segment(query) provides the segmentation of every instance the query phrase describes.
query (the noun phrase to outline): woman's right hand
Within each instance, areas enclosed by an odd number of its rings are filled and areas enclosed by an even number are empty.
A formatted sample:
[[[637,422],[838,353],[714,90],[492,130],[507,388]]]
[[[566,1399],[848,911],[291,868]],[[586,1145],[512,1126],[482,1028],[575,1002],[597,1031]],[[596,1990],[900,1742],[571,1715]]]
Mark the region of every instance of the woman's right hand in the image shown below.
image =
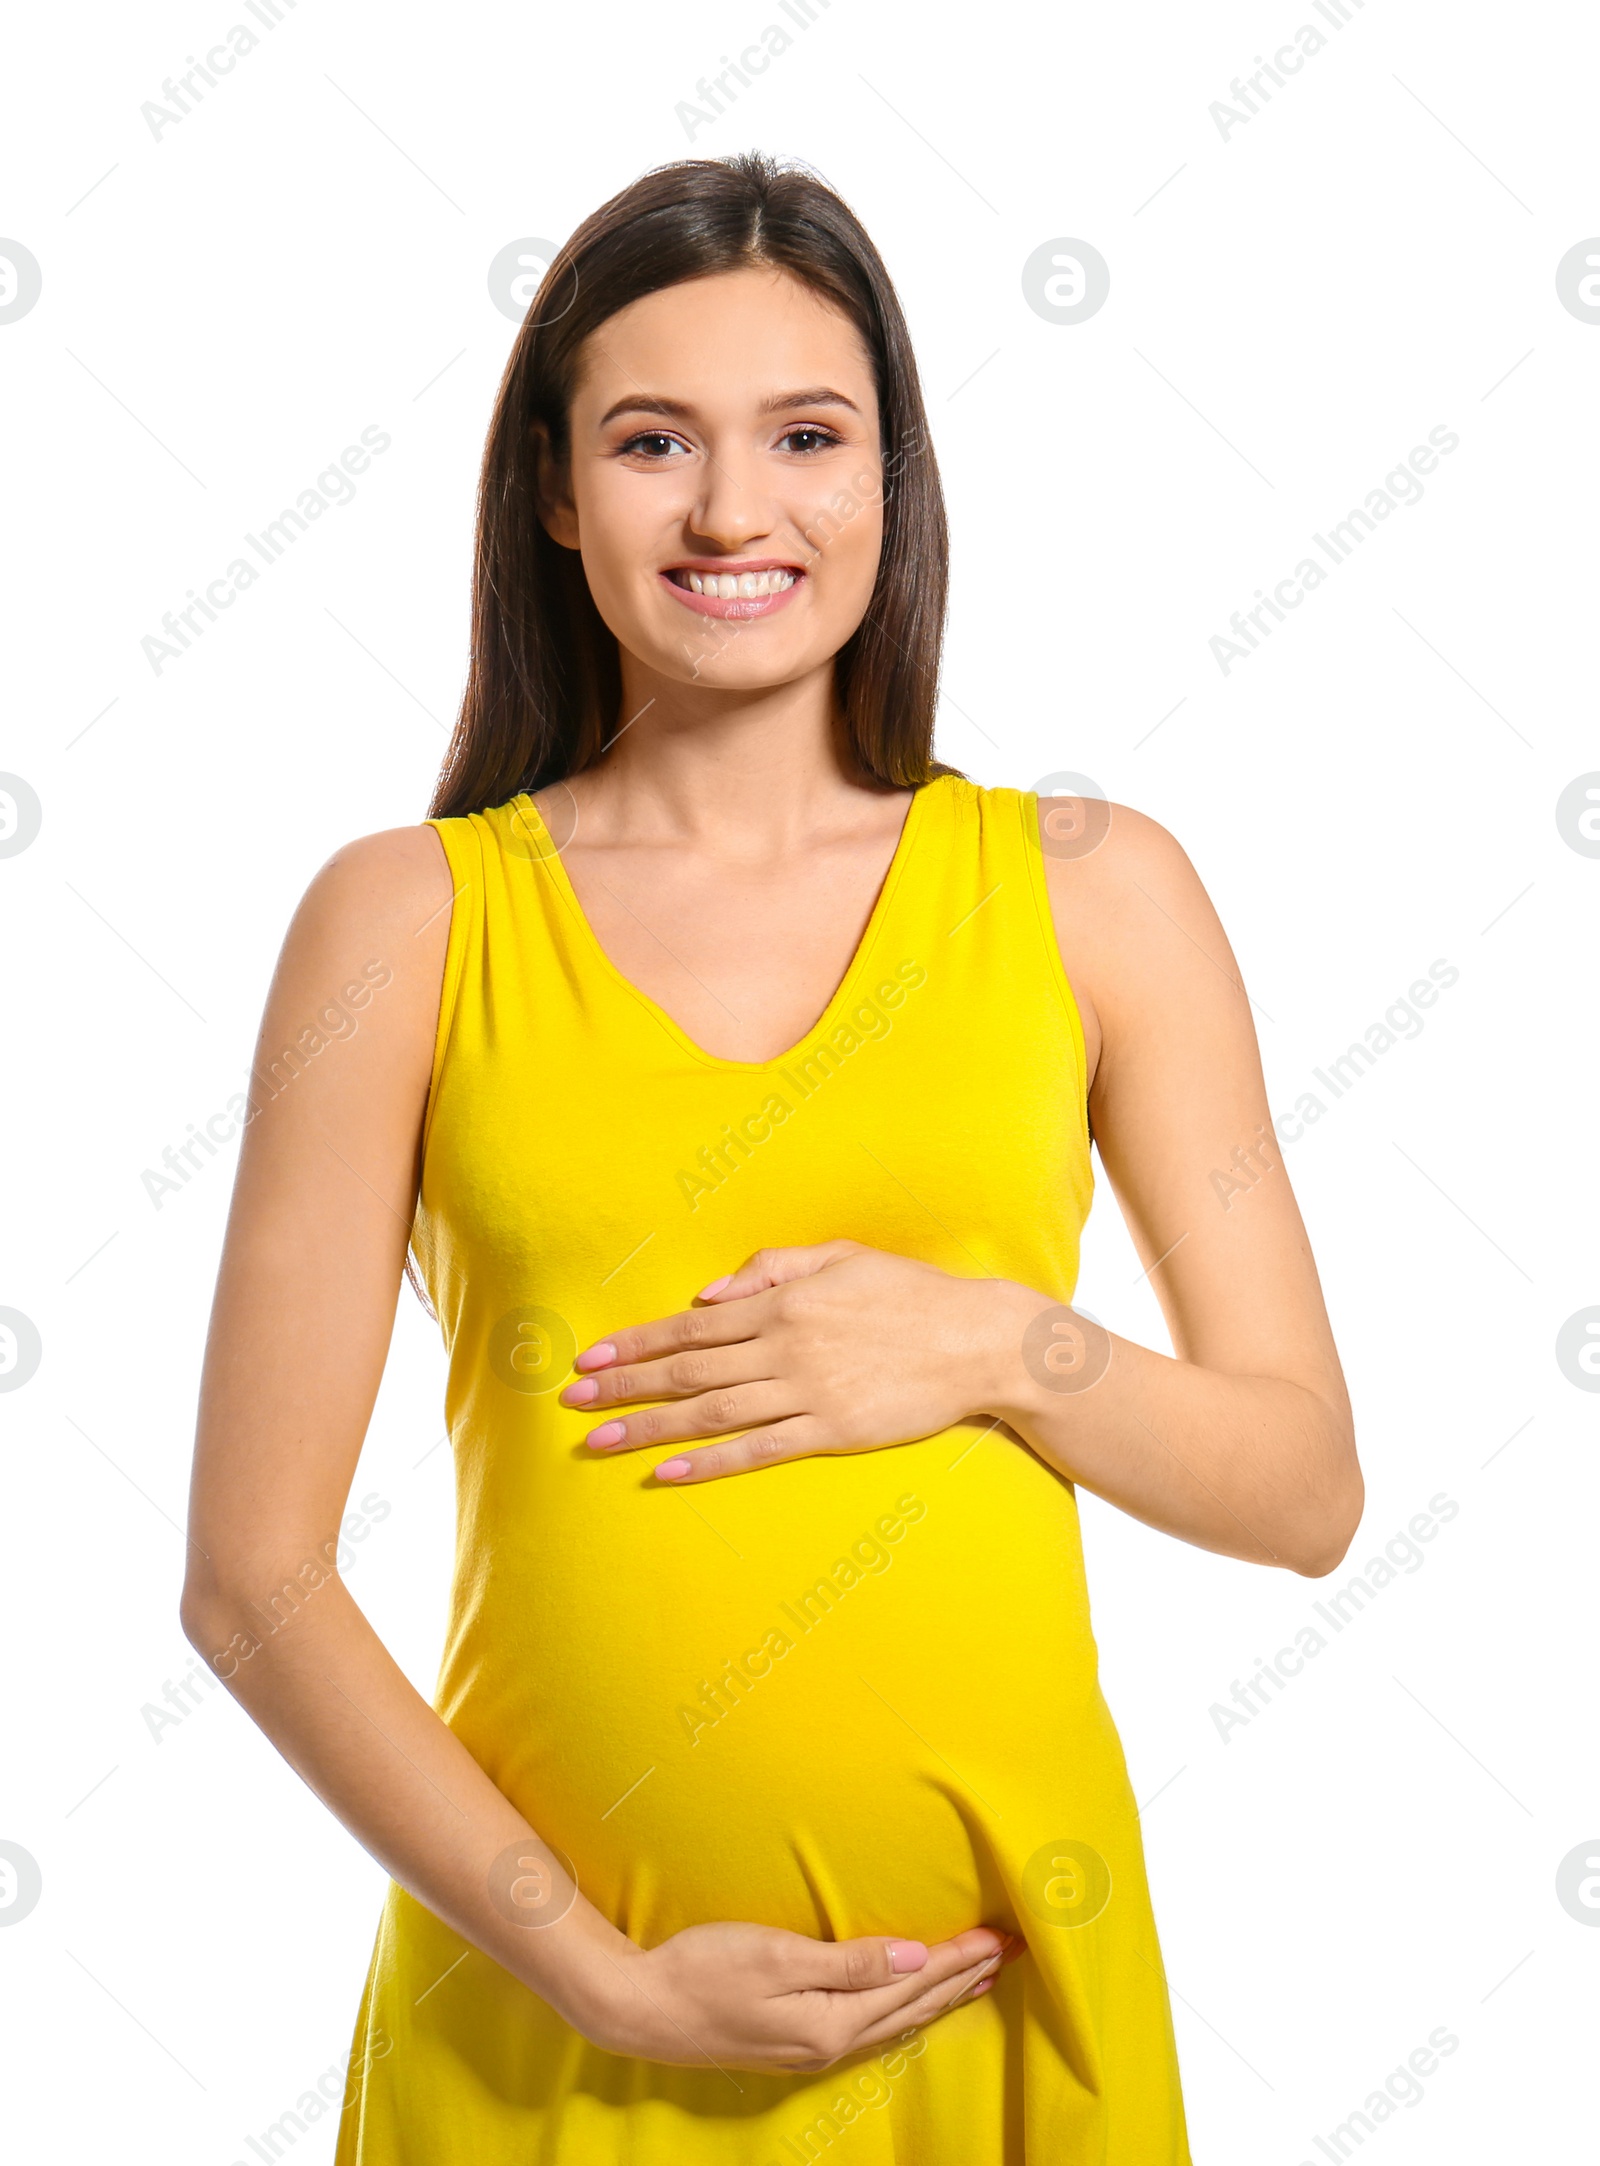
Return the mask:
[[[1026,1942],[992,1928],[977,1926],[935,1945],[876,1936],[832,1943],[752,1923],[718,1922],[688,1927],[652,1949],[607,1956],[595,1985],[595,2006],[579,2026],[592,2042],[614,2053],[675,2065],[713,2065],[769,2073],[812,2073],[936,2018],[967,1996],[985,1991],[1002,1962],[1025,1951]]]

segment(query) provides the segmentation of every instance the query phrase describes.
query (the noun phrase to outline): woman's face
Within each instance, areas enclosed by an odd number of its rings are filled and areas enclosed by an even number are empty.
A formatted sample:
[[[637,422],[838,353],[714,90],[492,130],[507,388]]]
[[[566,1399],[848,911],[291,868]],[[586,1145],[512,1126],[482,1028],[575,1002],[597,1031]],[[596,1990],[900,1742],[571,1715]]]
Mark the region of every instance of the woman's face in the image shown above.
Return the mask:
[[[579,550],[596,607],[625,652],[668,679],[736,692],[794,681],[830,662],[860,624],[874,587],[882,536],[882,472],[877,405],[870,361],[849,319],[807,286],[782,271],[753,267],[673,285],[639,300],[606,321],[585,343],[570,418],[570,461],[553,476],[542,516],[557,542]]]

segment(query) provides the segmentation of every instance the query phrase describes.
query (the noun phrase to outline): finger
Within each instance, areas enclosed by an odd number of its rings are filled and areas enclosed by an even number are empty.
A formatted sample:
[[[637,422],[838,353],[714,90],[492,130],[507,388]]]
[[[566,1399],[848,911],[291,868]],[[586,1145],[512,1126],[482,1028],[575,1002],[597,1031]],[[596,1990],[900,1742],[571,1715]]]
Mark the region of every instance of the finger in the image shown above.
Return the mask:
[[[560,1403],[582,1411],[598,1413],[615,1406],[654,1399],[687,1397],[733,1386],[771,1380],[773,1369],[769,1354],[752,1341],[628,1362],[576,1380],[562,1389]]]
[[[854,2036],[847,2051],[860,2050],[904,2034],[907,2029],[931,2023],[972,1997],[973,1992],[992,1982],[1003,1962],[1002,1954],[994,1954],[978,1964],[970,1964],[935,1987],[916,1989],[921,1981],[912,1981],[912,1993],[897,1995],[898,2005],[889,2005],[880,2012],[870,2012],[866,2003],[875,1996],[853,1996],[846,2005],[853,2011],[862,2013],[862,2027]]]
[[[789,1460],[825,1453],[829,1448],[828,1433],[821,1422],[810,1416],[800,1415],[777,1421],[735,1437],[658,1463],[652,1470],[656,1478],[675,1486],[684,1486],[767,1467]]]
[[[760,1327],[762,1312],[743,1308],[725,1312],[711,1308],[687,1310],[611,1332],[578,1354],[573,1365],[582,1375],[677,1352],[729,1344],[752,1337]]]
[[[675,1402],[647,1408],[636,1414],[614,1416],[590,1431],[584,1440],[591,1448],[606,1455],[707,1437],[719,1437],[748,1426],[778,1421],[794,1413],[793,1394],[779,1382],[764,1380],[734,1388],[721,1388]]]
[[[785,1979],[785,1990],[812,1988],[841,1992],[864,1993],[886,1986],[902,1987],[912,1995],[1004,1950],[1008,1937],[998,1929],[979,1926],[939,1943],[869,1936],[832,1943],[803,1938],[795,1952],[793,1974]]]
[[[811,1274],[862,1245],[853,1241],[840,1239],[812,1245],[759,1250],[733,1273],[713,1280],[699,1292],[699,1300],[724,1304]]]
[[[839,1991],[857,1991],[902,1981],[913,1973],[921,1975],[938,1950],[916,1939],[869,1936],[828,1943],[797,1935],[794,1976],[785,1982],[788,1990],[815,1988]]]

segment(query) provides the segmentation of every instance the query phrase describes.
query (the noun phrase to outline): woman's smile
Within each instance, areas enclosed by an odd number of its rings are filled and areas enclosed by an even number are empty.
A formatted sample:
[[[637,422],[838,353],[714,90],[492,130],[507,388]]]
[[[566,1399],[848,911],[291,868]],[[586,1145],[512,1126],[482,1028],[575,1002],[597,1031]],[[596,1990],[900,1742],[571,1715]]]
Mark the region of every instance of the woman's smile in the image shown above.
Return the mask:
[[[696,559],[663,569],[658,576],[677,601],[698,614],[714,617],[748,620],[772,615],[784,607],[797,592],[807,575],[794,563],[771,559],[749,560]]]

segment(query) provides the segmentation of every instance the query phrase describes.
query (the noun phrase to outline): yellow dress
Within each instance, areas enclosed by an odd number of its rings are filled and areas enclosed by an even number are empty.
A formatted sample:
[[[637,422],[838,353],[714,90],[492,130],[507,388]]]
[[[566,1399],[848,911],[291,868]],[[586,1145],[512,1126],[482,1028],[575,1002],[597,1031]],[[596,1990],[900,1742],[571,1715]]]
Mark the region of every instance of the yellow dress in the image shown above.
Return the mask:
[[[651,1480],[661,1450],[602,1457],[582,1444],[595,1417],[557,1404],[575,1352],[612,1329],[674,1312],[757,1248],[849,1237],[969,1276],[1005,1276],[1070,1301],[1092,1188],[1082,1029],[1051,924],[1033,795],[942,776],[917,791],[859,949],[823,1016],[786,1055],[763,1063],[712,1058],[615,969],[597,942],[530,796],[437,825],[456,883],[413,1241],[449,1349],[447,1412],[457,1471],[457,1569],[435,1709],[616,1925],[646,1948],[696,1921],[752,1920],[831,1940],[879,1933],[934,1941],[981,1922],[1025,1933],[1029,1947],[986,1995],[893,2044],[806,2076],[666,2066],[603,2051],[392,1883],[357,2021],[337,2166],[1013,2166],[1189,2166],[1169,2004],[1123,1752],[1099,1687],[1074,1489],[1007,1430],[977,1420],[893,1449],[792,1462],[684,1491]]]

